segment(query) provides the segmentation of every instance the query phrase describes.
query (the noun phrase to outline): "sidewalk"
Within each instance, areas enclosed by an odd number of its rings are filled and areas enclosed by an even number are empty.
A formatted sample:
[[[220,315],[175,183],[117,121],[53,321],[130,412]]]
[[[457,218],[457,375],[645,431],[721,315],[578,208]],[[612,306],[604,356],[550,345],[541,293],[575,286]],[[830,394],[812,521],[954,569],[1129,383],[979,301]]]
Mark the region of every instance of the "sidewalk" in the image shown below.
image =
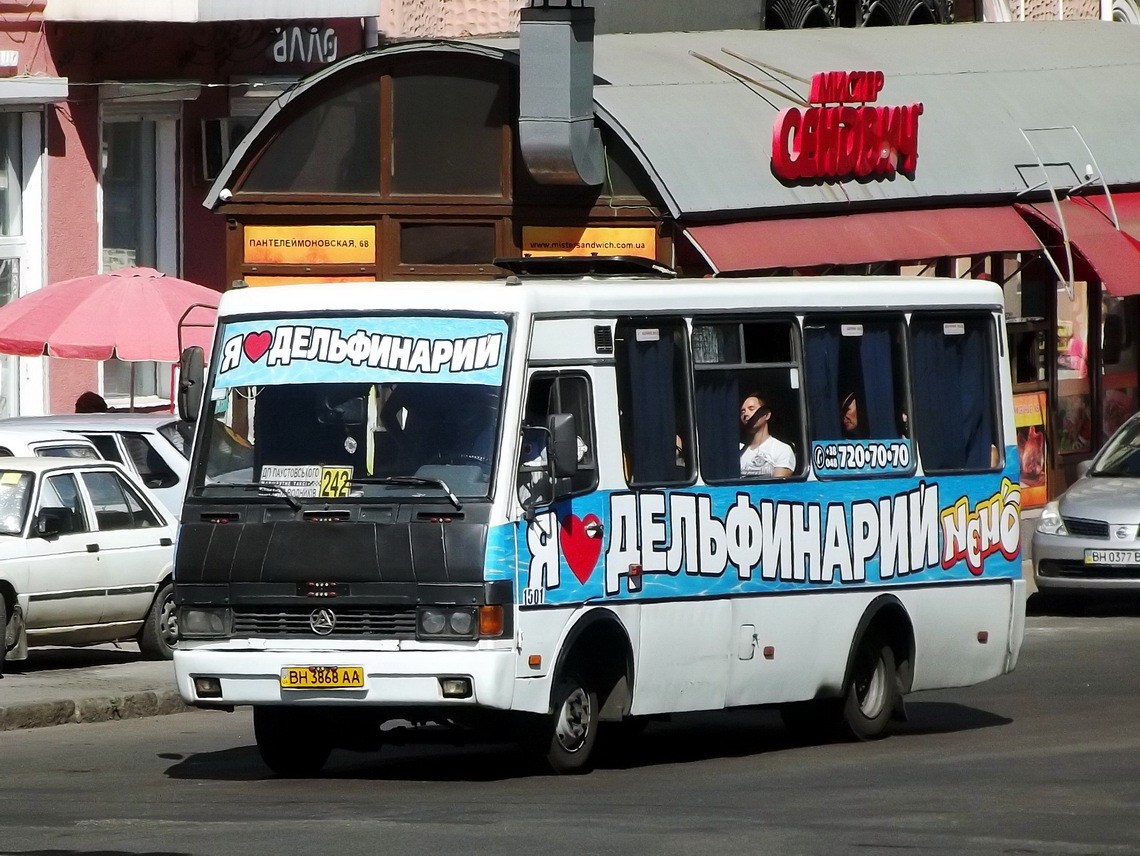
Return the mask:
[[[6,674],[0,682],[0,731],[85,722],[95,722],[169,714],[189,710],[177,693],[172,662],[150,661],[143,659],[134,643],[123,643],[119,646],[103,645],[80,648],[53,647],[31,650],[26,661],[6,664]]]

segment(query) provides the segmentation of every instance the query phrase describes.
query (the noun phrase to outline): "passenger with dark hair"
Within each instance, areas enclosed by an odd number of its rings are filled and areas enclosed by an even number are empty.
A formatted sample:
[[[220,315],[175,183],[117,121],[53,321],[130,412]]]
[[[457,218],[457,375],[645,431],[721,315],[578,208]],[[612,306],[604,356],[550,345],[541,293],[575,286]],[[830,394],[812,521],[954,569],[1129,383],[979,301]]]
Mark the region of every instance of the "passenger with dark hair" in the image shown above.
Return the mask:
[[[795,455],[792,447],[768,433],[772,412],[759,393],[755,392],[746,396],[741,404],[740,417],[745,438],[742,445],[740,464],[742,477],[767,477],[786,478],[795,472]]]
[[[843,439],[866,439],[868,435],[861,421],[857,398],[855,393],[851,392],[844,397],[840,405],[840,415],[843,435]]]

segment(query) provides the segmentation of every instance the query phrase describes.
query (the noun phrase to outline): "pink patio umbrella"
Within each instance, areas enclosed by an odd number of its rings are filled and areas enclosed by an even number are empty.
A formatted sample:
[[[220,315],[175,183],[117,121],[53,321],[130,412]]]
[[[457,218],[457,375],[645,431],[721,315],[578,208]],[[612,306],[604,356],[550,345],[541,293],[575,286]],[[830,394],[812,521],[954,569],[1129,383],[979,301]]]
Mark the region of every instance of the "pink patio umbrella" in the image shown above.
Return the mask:
[[[177,362],[182,347],[199,344],[209,354],[219,294],[213,289],[167,275],[153,268],[131,267],[54,283],[0,307],[0,354],[98,360],[114,357],[132,363],[142,361]],[[133,409],[133,369],[132,365],[132,405]]]

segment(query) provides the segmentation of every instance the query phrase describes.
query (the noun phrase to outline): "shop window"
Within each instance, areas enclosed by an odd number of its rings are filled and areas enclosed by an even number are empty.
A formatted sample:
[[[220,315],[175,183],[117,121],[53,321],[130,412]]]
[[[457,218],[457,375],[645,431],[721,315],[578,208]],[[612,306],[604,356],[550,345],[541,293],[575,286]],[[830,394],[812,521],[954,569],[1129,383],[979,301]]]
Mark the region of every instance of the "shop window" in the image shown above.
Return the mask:
[[[534,488],[536,479],[543,478],[548,459],[547,445],[549,437],[546,429],[549,416],[556,414],[569,414],[573,416],[577,438],[578,472],[569,479],[569,494],[559,491],[559,496],[576,495],[590,492],[597,486],[598,478],[595,451],[596,446],[589,381],[585,375],[537,375],[532,377],[528,393],[524,418],[523,445],[520,462],[518,487],[520,498],[525,499]]]
[[[102,177],[103,211],[103,265],[106,270],[134,266],[156,267],[157,263],[157,244],[155,203],[157,192],[157,152],[156,123],[152,121],[117,121],[104,124],[104,165]]]
[[[694,391],[700,466],[703,479],[708,483],[748,481],[791,476],[802,468],[803,448],[800,391],[800,368],[795,358],[795,324],[790,319],[693,325]]]
[[[1102,299],[1101,364],[1103,379],[1102,442],[1107,440],[1127,418],[1140,409],[1138,398],[1138,349],[1137,345],[1138,307],[1137,298],[1122,299],[1106,295]]]
[[[899,439],[910,437],[907,412],[906,378],[901,318],[828,319],[809,316],[804,325],[804,341],[807,379],[806,388],[811,427],[811,438],[815,441]]]
[[[995,355],[992,317],[982,314],[915,313],[911,325],[916,431],[919,450],[925,473],[993,469],[1000,464],[1001,435],[995,390]]]
[[[691,412],[687,382],[688,368],[685,328],[680,320],[654,318],[621,320],[617,325],[615,339],[622,444],[627,480],[631,486],[666,486],[692,483],[694,472],[694,459],[691,438]]]
[[[22,234],[22,137],[21,133],[22,121],[22,113],[0,113],[0,237],[14,237]]]
[[[250,170],[241,187],[242,192],[274,193],[380,194],[380,166],[377,152],[380,136],[380,79],[355,80],[308,107],[303,113],[278,117],[284,123],[277,137],[270,142]]]
[[[177,270],[177,232],[175,147],[176,123],[159,112],[152,116],[116,115],[110,106],[111,115],[103,125],[103,166],[101,177],[103,208],[102,243],[102,265],[104,271],[133,266],[151,267],[170,272]],[[170,365],[153,362],[133,363],[134,393],[135,398],[170,397]],[[104,396],[117,406],[128,403],[131,396],[132,365],[113,358],[103,363]]]
[[[11,355],[0,355],[0,418],[16,415],[18,404],[18,358]],[[19,297],[19,260],[11,258],[0,259],[0,307]]]
[[[496,223],[424,223],[406,222],[399,225],[400,261],[401,265],[489,265],[496,256]]]
[[[483,65],[459,74],[442,64],[415,64],[392,78],[391,193],[396,194],[422,194],[504,196],[503,176],[504,132],[509,98],[498,68]]]
[[[161,398],[170,399],[171,391],[171,364],[151,361],[127,362],[114,358],[103,362],[103,390],[105,398],[120,403],[131,398]]]
[[[1089,326],[1088,287],[1084,281],[1073,282],[1071,293],[1066,282],[1056,288],[1057,312],[1056,355],[1058,396],[1057,403],[1058,448],[1061,453],[1089,453],[1092,449],[1092,413],[1090,384],[1088,374],[1088,342]]]

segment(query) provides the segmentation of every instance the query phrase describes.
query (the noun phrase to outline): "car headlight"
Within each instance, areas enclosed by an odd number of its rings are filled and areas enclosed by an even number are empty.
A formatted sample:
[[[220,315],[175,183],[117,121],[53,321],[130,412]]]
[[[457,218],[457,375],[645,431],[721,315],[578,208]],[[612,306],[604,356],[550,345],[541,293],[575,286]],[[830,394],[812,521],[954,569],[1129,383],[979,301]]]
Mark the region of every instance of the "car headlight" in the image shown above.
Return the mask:
[[[208,638],[227,637],[231,634],[232,614],[230,607],[212,607],[182,606],[178,613],[178,624],[179,636],[183,638]]]
[[[417,618],[417,639],[460,639],[469,640],[479,638],[479,623],[476,616],[476,607],[443,607],[420,607]]]
[[[1052,501],[1045,505],[1037,525],[1037,532],[1046,535],[1068,535],[1064,522],[1059,511],[1059,505],[1057,501]]]

